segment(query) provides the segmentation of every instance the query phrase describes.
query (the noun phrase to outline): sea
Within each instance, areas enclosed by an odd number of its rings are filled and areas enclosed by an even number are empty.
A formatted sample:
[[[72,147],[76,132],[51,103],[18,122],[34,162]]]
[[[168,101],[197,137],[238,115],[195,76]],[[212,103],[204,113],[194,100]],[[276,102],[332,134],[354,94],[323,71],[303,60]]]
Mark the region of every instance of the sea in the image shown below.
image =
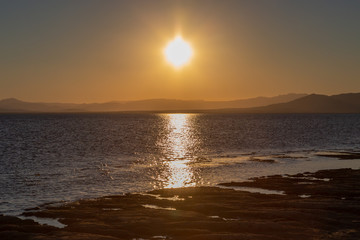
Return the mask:
[[[279,174],[293,174],[305,172],[314,172],[321,169],[360,168],[360,160],[341,160],[337,158],[318,156],[324,154],[335,154],[339,152],[360,152],[360,114],[160,114],[144,113],[134,114],[112,113],[91,113],[69,114],[0,114],[0,214],[11,215],[19,215],[27,209],[47,204],[60,204],[81,199],[89,199],[111,195],[120,195],[128,193],[141,193],[155,189],[200,186],[215,186],[220,183],[235,181],[245,181],[251,178]]]

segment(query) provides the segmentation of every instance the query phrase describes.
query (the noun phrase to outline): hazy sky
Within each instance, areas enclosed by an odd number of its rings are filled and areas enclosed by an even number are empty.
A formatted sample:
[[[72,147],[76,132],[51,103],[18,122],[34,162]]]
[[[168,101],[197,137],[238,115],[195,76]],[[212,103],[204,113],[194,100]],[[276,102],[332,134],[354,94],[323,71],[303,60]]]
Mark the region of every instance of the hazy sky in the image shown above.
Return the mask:
[[[113,100],[129,100],[155,98],[200,99],[219,100],[245,98],[259,96],[271,96],[287,93],[317,93],[332,94],[344,92],[360,92],[360,1],[303,0],[299,1],[239,0],[213,1],[209,0],[173,1],[169,0],[155,1],[75,0],[47,0],[37,1],[1,0],[0,5],[0,98],[14,97],[29,101],[66,102],[101,102]],[[166,44],[178,33],[193,46],[194,54],[191,63],[177,71],[164,60],[163,51]]]

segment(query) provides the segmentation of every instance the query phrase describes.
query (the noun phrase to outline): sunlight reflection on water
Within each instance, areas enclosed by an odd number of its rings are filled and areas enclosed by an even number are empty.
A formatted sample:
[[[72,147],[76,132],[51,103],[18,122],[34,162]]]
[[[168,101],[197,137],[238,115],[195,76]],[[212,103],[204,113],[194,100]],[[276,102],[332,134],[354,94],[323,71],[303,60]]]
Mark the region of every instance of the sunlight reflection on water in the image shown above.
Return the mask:
[[[196,140],[192,134],[193,128],[191,124],[190,118],[195,116],[190,114],[167,114],[162,116],[167,120],[167,134],[163,140],[165,143],[163,149],[165,158],[163,161],[166,168],[166,181],[164,187],[167,188],[173,188],[193,186],[195,185],[194,178],[194,174],[193,170],[189,165],[191,159],[189,156],[191,152],[190,148],[196,144]]]
[[[340,160],[333,158],[317,156],[322,152],[360,152],[360,114],[191,114],[88,114],[5,114],[0,116],[0,213],[5,214],[18,215],[28,208],[33,208],[45,204],[137,192],[145,192],[156,189],[164,188],[196,186],[214,186],[219,183],[246,181],[250,178],[272,175],[294,174],[327,169],[347,168],[360,169],[360,160]]]

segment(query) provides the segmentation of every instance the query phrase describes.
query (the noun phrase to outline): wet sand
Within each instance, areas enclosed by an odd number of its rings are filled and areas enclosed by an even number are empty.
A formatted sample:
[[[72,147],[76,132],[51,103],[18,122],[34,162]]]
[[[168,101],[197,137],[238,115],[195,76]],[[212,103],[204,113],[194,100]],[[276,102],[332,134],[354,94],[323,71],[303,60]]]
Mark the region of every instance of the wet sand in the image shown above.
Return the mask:
[[[60,206],[49,206],[42,208],[29,210],[23,215],[57,219],[67,227],[57,228],[35,223],[31,220],[21,220],[17,218],[4,216],[0,217],[0,239],[67,239],[71,240],[90,239],[203,239],[211,240],[216,239],[257,239],[265,240],[288,239],[360,239],[360,170],[340,169],[338,170],[325,170],[314,173],[256,178],[246,182],[221,184],[221,187],[201,187],[157,190],[144,194],[130,194],[122,196],[111,196],[90,200],[83,200]],[[259,188],[270,190],[270,194],[253,193],[242,190],[259,190]]]

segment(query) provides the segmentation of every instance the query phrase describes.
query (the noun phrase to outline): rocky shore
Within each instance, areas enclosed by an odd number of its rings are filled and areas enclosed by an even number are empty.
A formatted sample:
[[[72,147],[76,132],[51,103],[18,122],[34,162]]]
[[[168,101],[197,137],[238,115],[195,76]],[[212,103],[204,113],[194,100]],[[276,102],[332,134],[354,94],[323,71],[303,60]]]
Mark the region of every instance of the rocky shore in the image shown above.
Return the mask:
[[[31,220],[24,220],[14,217],[0,216],[0,239],[54,239],[71,240],[94,239],[101,240],[124,239],[197,239],[215,240],[220,239],[255,239],[268,240],[291,239],[360,239],[360,170],[340,169],[321,171],[314,173],[256,178],[246,182],[220,184],[220,187],[200,187],[156,190],[145,194],[131,194],[120,196],[110,196],[89,200],[82,200],[59,206],[49,205],[26,211],[23,216],[58,219],[65,227],[59,228],[38,224]]]

